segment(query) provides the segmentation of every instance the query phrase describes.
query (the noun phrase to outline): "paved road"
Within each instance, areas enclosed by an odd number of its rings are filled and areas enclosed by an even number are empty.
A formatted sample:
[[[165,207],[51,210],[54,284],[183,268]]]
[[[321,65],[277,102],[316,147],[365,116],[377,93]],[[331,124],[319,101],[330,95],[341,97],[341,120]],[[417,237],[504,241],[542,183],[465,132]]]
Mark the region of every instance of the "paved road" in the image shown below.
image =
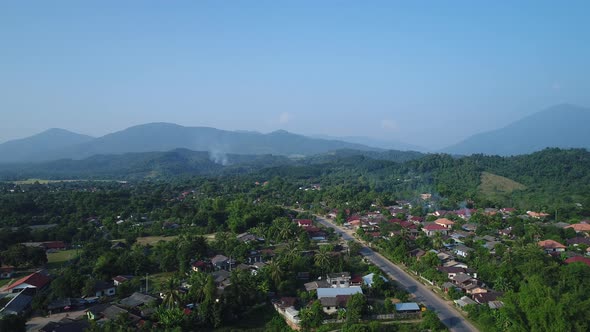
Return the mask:
[[[388,274],[415,296],[415,301],[425,303],[428,308],[435,311],[443,323],[452,331],[461,332],[465,331],[474,332],[479,331],[468,321],[451,305],[446,302],[437,295],[413,278],[403,270],[379,254],[375,252],[361,243],[363,247],[360,252],[364,256],[381,269]],[[344,229],[335,225],[326,219],[318,216],[316,216],[318,222],[327,227],[331,227],[347,241],[354,240],[360,243],[356,238],[352,236],[352,232]]]

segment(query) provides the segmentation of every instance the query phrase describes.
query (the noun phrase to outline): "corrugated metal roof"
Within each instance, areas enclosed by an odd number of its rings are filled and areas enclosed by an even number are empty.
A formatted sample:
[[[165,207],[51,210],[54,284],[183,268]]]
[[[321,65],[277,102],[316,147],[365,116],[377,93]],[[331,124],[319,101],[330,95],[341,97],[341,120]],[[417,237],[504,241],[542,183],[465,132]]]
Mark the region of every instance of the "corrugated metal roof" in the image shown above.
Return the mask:
[[[363,294],[361,287],[353,286],[355,287],[341,288],[319,288],[317,289],[317,293],[318,299],[320,299],[326,297],[335,297],[339,295],[350,295],[359,294],[357,293]]]
[[[420,311],[420,308],[418,304],[414,302],[409,302],[411,303],[397,303],[396,306],[396,311]]]

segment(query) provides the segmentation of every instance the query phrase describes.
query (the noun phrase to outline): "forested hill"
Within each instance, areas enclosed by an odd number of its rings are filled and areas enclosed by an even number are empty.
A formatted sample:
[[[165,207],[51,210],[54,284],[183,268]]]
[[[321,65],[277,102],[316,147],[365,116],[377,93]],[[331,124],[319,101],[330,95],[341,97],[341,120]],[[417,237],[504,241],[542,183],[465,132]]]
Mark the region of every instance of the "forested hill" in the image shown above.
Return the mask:
[[[439,204],[451,207],[460,202],[471,201],[488,206],[511,206],[543,209],[547,211],[580,204],[585,208],[590,207],[590,152],[584,149],[547,149],[532,154],[510,157],[475,155],[459,158],[443,154],[422,154],[415,152],[362,152],[346,150],[304,158],[292,159],[280,156],[264,155],[255,156],[214,154],[181,149],[167,152],[134,153],[119,155],[100,155],[81,160],[65,160],[36,164],[0,165],[0,180],[9,181],[31,178],[52,179],[104,179],[135,180],[152,179],[157,180],[197,176],[219,176],[239,174],[261,180],[266,180],[279,177],[303,184],[319,183],[324,187],[340,187],[352,192],[384,191],[394,193],[400,197],[415,197],[417,193],[428,192],[444,198]]]

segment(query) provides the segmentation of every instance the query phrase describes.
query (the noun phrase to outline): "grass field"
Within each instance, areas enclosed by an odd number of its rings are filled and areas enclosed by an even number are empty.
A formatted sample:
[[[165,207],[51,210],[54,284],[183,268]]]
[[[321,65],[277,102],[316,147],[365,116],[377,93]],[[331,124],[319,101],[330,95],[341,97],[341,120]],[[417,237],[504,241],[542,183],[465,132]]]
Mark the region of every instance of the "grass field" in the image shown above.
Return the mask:
[[[479,187],[479,191],[486,196],[491,196],[501,194],[508,194],[516,190],[523,190],[527,188],[524,185],[508,178],[497,175],[487,172],[482,172],[481,177],[481,183]]]
[[[179,236],[149,236],[145,237],[138,237],[137,239],[137,243],[143,245],[153,245],[160,241],[171,241],[177,238]]]
[[[48,262],[47,267],[50,269],[55,269],[63,267],[67,262],[76,257],[77,253],[76,248],[71,250],[65,250],[47,254]]]

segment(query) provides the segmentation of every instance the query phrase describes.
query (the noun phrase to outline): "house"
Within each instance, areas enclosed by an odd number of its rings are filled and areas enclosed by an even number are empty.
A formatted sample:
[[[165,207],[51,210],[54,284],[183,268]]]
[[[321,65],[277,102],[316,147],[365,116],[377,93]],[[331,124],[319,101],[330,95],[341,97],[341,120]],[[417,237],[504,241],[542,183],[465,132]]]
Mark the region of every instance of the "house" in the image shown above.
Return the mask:
[[[411,251],[410,251],[409,255],[412,257],[416,258],[418,260],[427,253],[423,250],[418,248],[419,249],[415,249]]]
[[[283,297],[283,298],[273,301],[273,305],[275,309],[279,314],[285,318],[286,322],[292,329],[297,330],[301,329],[299,325],[300,324],[299,311],[295,308],[296,298]]]
[[[330,286],[331,287],[335,288],[340,287],[350,287],[350,284],[351,276],[349,272],[342,272],[338,273],[331,273],[327,275],[326,281]]]
[[[67,249],[66,248],[66,246],[64,242],[62,241],[48,241],[42,243],[42,247],[47,251],[49,252],[53,252],[63,250]]]
[[[51,302],[47,306],[47,310],[53,313],[84,307],[86,303],[86,299],[76,298],[60,298],[62,299],[57,299]]]
[[[578,236],[578,237],[571,238],[566,240],[566,243],[569,245],[576,246],[583,245],[590,246],[590,238],[588,237],[582,237]]]
[[[257,240],[257,237],[254,235],[250,233],[243,233],[236,236],[236,239],[244,243],[247,243],[252,242]]]
[[[446,218],[440,218],[434,221],[434,223],[438,225],[442,226],[450,230],[455,223],[455,222]]]
[[[326,297],[319,299],[322,306],[323,311],[327,314],[332,314],[336,313],[339,309],[345,309],[348,301],[350,299],[350,295],[338,295],[334,297]]]
[[[566,259],[565,262],[566,264],[577,263],[582,263],[588,265],[590,268],[590,258],[578,256],[577,256]]]
[[[539,240],[538,245],[543,248],[546,253],[564,252],[566,250],[566,246],[556,241],[552,240],[543,240],[545,241],[540,241]]]
[[[18,280],[5,289],[13,293],[17,293],[27,288],[33,288],[37,292],[42,290],[49,285],[50,281],[49,277],[39,272],[35,272]]]
[[[439,233],[443,235],[447,235],[448,231],[447,227],[439,225],[439,224],[432,223],[425,226],[421,229],[425,232],[428,237],[433,236],[437,233]]]
[[[338,311],[339,308],[345,307],[347,301],[349,297],[355,294],[363,294],[361,287],[350,287],[346,288],[317,288],[317,296],[318,300],[322,303],[323,309],[327,314],[332,314]]]
[[[114,283],[110,282],[101,281],[97,281],[94,286],[93,289],[94,292],[96,297],[110,296],[114,296],[116,293],[116,289]]]
[[[50,322],[45,325],[38,330],[40,332],[82,332],[86,331],[90,328],[90,324],[87,320],[77,319],[64,318],[57,322]]]
[[[493,302],[497,301],[499,297],[500,297],[504,294],[499,292],[490,291],[490,292],[479,293],[472,296],[474,301],[478,303],[479,304],[488,304],[489,302]]]
[[[460,307],[461,308],[463,308],[468,305],[475,305],[478,303],[466,296],[464,296],[459,299],[454,301],[456,305]]]
[[[209,266],[209,264],[201,260],[199,260],[192,263],[191,262],[191,267],[192,271],[197,272],[202,272],[206,270]]]
[[[462,229],[469,232],[475,232],[477,229],[477,224],[469,223],[462,225]]]
[[[152,302],[154,302],[158,301],[158,299],[152,296],[145,294],[137,292],[135,292],[130,296],[121,300],[120,303],[124,306],[130,308],[141,307],[146,305]]]
[[[464,267],[458,266],[438,266],[437,270],[447,275],[447,278],[452,280],[458,274],[462,273],[474,277],[472,278],[477,278],[477,274],[475,270]]]
[[[590,224],[584,223],[579,223],[577,224],[573,224],[565,227],[565,229],[571,228],[575,230],[578,233],[582,233],[580,232],[586,233],[590,232]]]
[[[118,306],[109,304],[101,304],[91,308],[86,311],[88,319],[89,320],[99,321],[104,320],[115,320],[122,315],[126,315],[127,316],[126,320],[131,321],[129,322],[137,323],[141,318]]]
[[[533,218],[539,219],[543,219],[549,216],[549,214],[540,212],[528,211],[527,210],[527,215]]]
[[[224,282],[228,280],[229,280],[231,273],[226,270],[220,270],[213,272],[211,275],[213,276],[215,284],[219,286],[220,285]]]
[[[131,275],[119,275],[113,278],[113,283],[115,287],[117,287],[122,284],[131,280],[135,277]]]
[[[417,313],[421,311],[420,307],[417,303],[413,302],[408,302],[406,303],[399,303],[395,304],[396,310],[396,312],[401,313]]]
[[[305,228],[308,227],[313,226],[313,221],[308,219],[297,219],[295,220],[294,220],[300,228],[301,227]]]
[[[229,267],[230,261],[229,263],[229,258],[223,255],[221,255],[219,254],[210,259],[213,266],[217,269],[228,269]]]
[[[12,278],[15,272],[15,268],[13,266],[3,265],[4,266],[0,266],[0,279],[7,279]]]
[[[19,293],[10,300],[0,311],[0,317],[6,315],[24,315],[31,311],[31,305],[35,292],[31,289],[21,289]]]
[[[473,249],[463,245],[459,245],[454,248],[454,253],[458,256],[465,258],[472,252],[475,250]]]
[[[372,287],[373,281],[375,274],[373,273],[371,273],[367,275],[362,277],[363,283],[365,285],[369,287]],[[388,282],[388,279],[381,275],[380,274],[380,278],[385,282]]]

